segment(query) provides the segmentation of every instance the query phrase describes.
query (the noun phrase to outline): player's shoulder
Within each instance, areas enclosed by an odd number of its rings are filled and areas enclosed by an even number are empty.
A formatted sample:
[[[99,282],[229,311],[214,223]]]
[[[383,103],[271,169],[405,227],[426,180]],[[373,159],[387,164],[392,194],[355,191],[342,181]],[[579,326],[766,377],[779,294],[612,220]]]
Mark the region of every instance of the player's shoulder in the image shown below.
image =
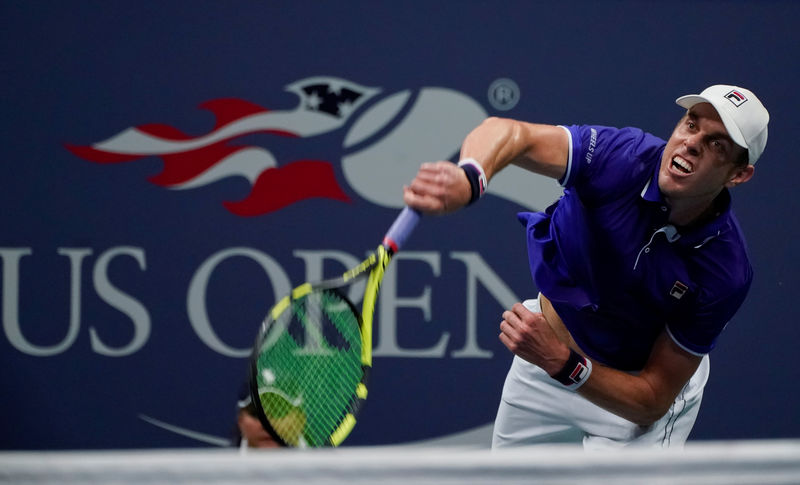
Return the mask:
[[[583,187],[586,191],[584,195],[589,196],[594,192],[594,187],[605,191],[614,187],[624,191],[637,187],[640,191],[659,162],[666,142],[659,138],[639,128],[629,126],[620,128],[600,125],[574,125],[567,128],[572,136],[572,147],[568,177],[561,182],[566,187]]]
[[[583,167],[587,168],[595,162],[606,160],[623,163],[633,161],[651,161],[658,160],[665,145],[666,141],[640,128],[629,126],[620,128],[611,126],[597,125],[574,125],[566,127],[571,134],[572,150],[572,158],[577,168]]]
[[[658,146],[666,144],[666,141],[640,128],[632,126],[626,126],[620,127],[607,125],[587,124],[577,124],[573,125],[563,125],[573,135],[573,142],[583,142],[589,145],[598,143],[611,144],[630,144],[640,146],[646,146],[653,145]]]
[[[666,144],[666,141],[640,128],[628,126],[620,128],[610,127],[598,127],[598,143],[605,143],[624,153],[628,158],[645,159],[650,159],[657,155]]]

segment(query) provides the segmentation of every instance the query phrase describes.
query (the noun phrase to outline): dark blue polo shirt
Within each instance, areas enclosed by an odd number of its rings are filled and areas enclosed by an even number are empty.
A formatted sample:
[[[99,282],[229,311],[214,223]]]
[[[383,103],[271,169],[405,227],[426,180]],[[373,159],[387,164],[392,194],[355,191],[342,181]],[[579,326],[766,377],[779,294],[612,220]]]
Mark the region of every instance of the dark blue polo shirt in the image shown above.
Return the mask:
[[[719,197],[720,215],[705,225],[684,232],[668,223],[670,209],[658,190],[657,180],[660,161],[666,141],[634,128],[619,129],[599,126],[571,126],[566,129],[570,136],[571,150],[566,174],[560,182],[565,188],[563,196],[543,213],[521,213],[517,216],[527,228],[529,260],[533,278],[539,289],[550,300],[578,345],[593,359],[620,370],[640,370],[646,362],[655,339],[665,327],[677,345],[696,355],[704,355],[714,348],[716,339],[743,302],[752,280],[752,271],[743,234],[732,211],[727,189]]]

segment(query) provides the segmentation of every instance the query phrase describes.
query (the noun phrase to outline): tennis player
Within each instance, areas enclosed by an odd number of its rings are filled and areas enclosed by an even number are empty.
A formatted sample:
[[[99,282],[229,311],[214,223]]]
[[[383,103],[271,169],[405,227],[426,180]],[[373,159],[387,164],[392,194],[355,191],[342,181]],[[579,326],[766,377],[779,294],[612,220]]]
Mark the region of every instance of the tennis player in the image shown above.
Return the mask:
[[[695,95],[682,96],[675,102],[686,110],[667,142],[640,129],[597,126],[551,126],[489,117],[465,138],[459,165],[446,162],[424,163],[404,193],[404,201],[427,215],[450,213],[479,199],[492,176],[511,163],[558,180],[565,194],[544,212],[518,214],[526,230],[531,274],[540,292],[538,298],[516,304],[501,315],[500,339],[515,356],[506,380],[494,428],[493,447],[559,442],[579,442],[587,449],[605,449],[626,446],[681,447],[694,424],[709,371],[708,353],[715,347],[718,336],[742,304],[753,278],[744,237],[732,210],[729,189],[750,180],[767,141],[768,112],[752,92],[736,86],[714,85]]]

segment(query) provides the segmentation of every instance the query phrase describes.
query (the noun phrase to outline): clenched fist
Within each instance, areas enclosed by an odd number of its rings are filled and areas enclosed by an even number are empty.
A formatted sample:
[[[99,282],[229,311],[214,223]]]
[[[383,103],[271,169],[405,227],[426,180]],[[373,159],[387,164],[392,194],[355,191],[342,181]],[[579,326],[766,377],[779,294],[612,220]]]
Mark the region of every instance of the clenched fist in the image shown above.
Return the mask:
[[[426,214],[440,215],[450,213],[468,204],[471,197],[471,189],[469,181],[463,169],[453,163],[445,161],[423,163],[414,179],[409,185],[404,187],[403,199],[407,205]]]
[[[560,340],[547,321],[542,313],[529,311],[522,303],[516,303],[502,314],[503,319],[500,324],[500,340],[511,352],[529,362],[543,369],[551,376],[557,373],[563,368],[569,357],[570,353],[569,347]]]

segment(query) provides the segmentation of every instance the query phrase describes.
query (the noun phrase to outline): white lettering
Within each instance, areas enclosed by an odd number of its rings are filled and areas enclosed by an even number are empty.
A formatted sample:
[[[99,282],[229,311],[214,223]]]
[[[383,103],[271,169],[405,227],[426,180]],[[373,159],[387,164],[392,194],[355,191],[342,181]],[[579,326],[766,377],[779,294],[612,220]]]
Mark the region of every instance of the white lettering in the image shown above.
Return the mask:
[[[590,142],[587,151],[585,159],[587,164],[591,164],[597,141],[597,130],[594,128],[590,128]]]
[[[65,351],[73,344],[78,334],[80,325],[81,301],[81,265],[84,258],[92,253],[91,249],[83,248],[58,248],[58,254],[67,256],[70,260],[71,276],[70,312],[69,325],[66,335],[59,343],[49,346],[38,346],[31,343],[23,336],[19,320],[19,263],[21,258],[32,254],[32,250],[28,248],[0,248],[0,256],[3,262],[3,329],[12,346],[26,354],[39,357],[56,355]]]
[[[478,321],[481,317],[478,306],[478,290],[483,287],[506,309],[519,299],[477,252],[452,252],[449,259],[462,263],[466,269],[463,287],[458,278],[450,278],[446,307],[452,309],[465,308],[464,341],[452,344],[451,328],[457,328],[460,323],[449,320],[454,312],[445,310],[435,316],[432,309],[434,280],[442,275],[442,254],[437,251],[408,252],[397,255],[385,274],[376,311],[376,339],[373,353],[376,357],[443,358],[448,354],[448,345],[459,347],[450,350],[449,357],[491,359],[492,352],[481,347],[478,336]],[[80,333],[82,301],[82,263],[93,251],[89,248],[58,248],[57,253],[68,258],[70,267],[69,323],[65,334],[57,334],[58,343],[33,342],[23,334],[20,321],[20,269],[22,259],[33,254],[31,247],[0,248],[2,260],[2,319],[3,331],[13,347],[23,353],[34,356],[53,356],[68,350],[75,342]],[[186,310],[190,324],[200,340],[216,353],[235,358],[247,358],[252,348],[237,348],[223,341],[215,329],[216,325],[232,325],[231,321],[211,323],[207,309],[209,282],[216,268],[229,258],[244,257],[257,263],[265,272],[272,289],[256,304],[266,309],[291,291],[292,282],[282,266],[271,256],[249,247],[230,247],[213,254],[203,261],[190,280],[186,298]],[[98,354],[110,357],[130,356],[143,348],[150,338],[152,323],[150,312],[143,302],[110,281],[110,265],[123,256],[133,258],[142,273],[147,270],[145,249],[140,247],[118,246],[107,250],[98,257],[93,269],[94,289],[100,299],[129,318],[133,327],[133,336],[123,345],[109,343],[110,333],[103,338],[103,328],[94,321],[88,328],[91,349]],[[335,250],[295,250],[292,255],[304,263],[306,281],[324,280],[358,264],[360,259],[348,253]],[[305,340],[303,352],[319,353],[326,350],[321,330],[309,328]],[[346,290],[350,300],[357,304],[362,300],[366,281],[360,280]],[[401,291],[399,273],[415,263],[418,267],[416,273],[429,273],[430,277],[404,278]],[[401,335],[416,335],[414,348],[402,344]],[[406,318],[418,311],[419,318]],[[258,322],[247,322],[255,330]],[[457,294],[463,289],[463,298]],[[400,314],[404,321],[398,324]]]
[[[93,326],[89,327],[91,347],[99,354],[111,357],[121,357],[133,354],[145,345],[150,335],[151,321],[147,309],[137,300],[115,287],[108,279],[108,264],[117,256],[126,255],[134,258],[138,264],[140,269],[144,271],[146,267],[144,249],[135,247],[118,247],[107,250],[100,256],[94,266],[93,277],[94,286],[97,293],[104,301],[129,317],[134,325],[134,333],[131,341],[125,346],[118,348],[111,347],[102,342],[97,331]]]
[[[239,349],[231,347],[221,341],[211,326],[206,307],[206,291],[210,277],[214,269],[222,262],[230,257],[241,256],[249,258],[258,263],[265,271],[271,282],[274,294],[272,300],[265,298],[265,301],[276,301],[291,291],[291,283],[280,265],[269,255],[253,249],[242,247],[233,247],[215,253],[202,263],[193,277],[190,284],[187,297],[187,310],[191,324],[200,339],[211,349],[223,355],[231,357],[247,357],[251,351],[251,348]]]
[[[479,347],[477,341],[477,284],[479,280],[484,286],[504,308],[509,308],[516,302],[521,301],[514,293],[483,259],[477,252],[453,252],[449,255],[454,259],[462,261],[467,268],[466,306],[467,310],[466,335],[465,344],[463,348],[452,352],[452,356],[456,358],[492,358],[492,353]]]
[[[380,341],[373,351],[373,355],[377,357],[404,357],[427,358],[440,358],[444,356],[449,338],[449,332],[443,332],[442,336],[436,344],[427,348],[407,349],[401,348],[397,341],[397,309],[402,307],[407,308],[418,308],[422,310],[424,321],[429,322],[433,319],[430,306],[431,300],[431,286],[424,286],[422,294],[416,297],[398,297],[397,292],[398,268],[402,260],[412,260],[424,262],[432,269],[433,276],[437,277],[441,274],[440,261],[440,254],[434,251],[424,252],[409,252],[398,253],[395,258],[395,262],[388,267],[383,280],[379,297],[379,329]]]

